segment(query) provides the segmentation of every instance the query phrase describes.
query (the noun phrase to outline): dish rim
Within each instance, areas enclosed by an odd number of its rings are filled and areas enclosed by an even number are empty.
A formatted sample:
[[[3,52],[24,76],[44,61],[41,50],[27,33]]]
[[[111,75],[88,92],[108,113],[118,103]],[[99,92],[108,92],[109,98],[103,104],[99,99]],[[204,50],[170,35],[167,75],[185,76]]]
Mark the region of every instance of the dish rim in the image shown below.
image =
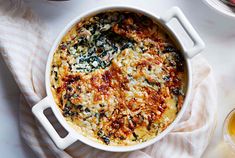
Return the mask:
[[[213,10],[218,12],[220,15],[225,16],[231,18],[233,18],[234,20],[235,16],[235,12],[233,13],[228,11],[221,8],[212,1],[210,0],[203,0],[203,2]],[[217,2],[220,3],[223,5],[227,5],[222,2]],[[235,6],[234,9],[235,11]]]

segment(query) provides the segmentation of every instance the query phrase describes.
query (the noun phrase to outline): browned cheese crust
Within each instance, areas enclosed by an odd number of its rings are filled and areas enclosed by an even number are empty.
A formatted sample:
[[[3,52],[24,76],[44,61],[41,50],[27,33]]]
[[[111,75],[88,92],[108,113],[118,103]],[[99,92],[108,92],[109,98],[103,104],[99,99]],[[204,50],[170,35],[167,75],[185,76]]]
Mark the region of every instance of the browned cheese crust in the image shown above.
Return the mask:
[[[85,19],[74,26],[66,35],[62,40],[54,55],[51,67],[51,89],[56,102],[62,113],[70,125],[80,133],[95,141],[109,145],[131,145],[147,141],[153,138],[160,133],[173,122],[183,104],[184,99],[186,82],[184,69],[185,63],[178,49],[165,30],[160,27],[149,18],[143,15],[126,12],[106,12]]]

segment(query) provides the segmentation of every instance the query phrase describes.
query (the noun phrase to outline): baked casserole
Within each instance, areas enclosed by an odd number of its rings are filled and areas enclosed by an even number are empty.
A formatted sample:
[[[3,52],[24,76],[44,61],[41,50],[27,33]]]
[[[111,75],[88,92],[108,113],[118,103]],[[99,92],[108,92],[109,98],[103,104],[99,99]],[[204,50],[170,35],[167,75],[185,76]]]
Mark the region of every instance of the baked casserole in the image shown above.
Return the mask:
[[[82,20],[72,27],[63,38],[54,54],[51,69],[51,89],[57,105],[66,120],[76,131],[89,138],[99,143],[116,146],[121,146],[132,145],[147,141],[155,137],[170,125],[175,119],[183,104],[185,95],[186,83],[185,62],[177,46],[168,33],[150,18],[140,14],[122,11],[111,11],[102,13],[86,18]]]

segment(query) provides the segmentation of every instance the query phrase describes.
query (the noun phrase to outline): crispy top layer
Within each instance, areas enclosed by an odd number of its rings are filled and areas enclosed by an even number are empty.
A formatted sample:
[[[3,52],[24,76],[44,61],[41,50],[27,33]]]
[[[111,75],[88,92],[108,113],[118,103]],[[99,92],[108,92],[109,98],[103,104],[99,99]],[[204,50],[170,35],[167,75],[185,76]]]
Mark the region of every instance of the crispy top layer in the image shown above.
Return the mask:
[[[175,118],[183,103],[184,97],[185,82],[184,61],[181,57],[179,52],[167,33],[149,18],[144,15],[126,12],[106,12],[85,19],[74,26],[66,35],[62,40],[54,56],[51,68],[51,90],[58,106],[69,124],[80,133],[96,141],[110,145],[130,145],[146,141],[154,137],[163,131]]]

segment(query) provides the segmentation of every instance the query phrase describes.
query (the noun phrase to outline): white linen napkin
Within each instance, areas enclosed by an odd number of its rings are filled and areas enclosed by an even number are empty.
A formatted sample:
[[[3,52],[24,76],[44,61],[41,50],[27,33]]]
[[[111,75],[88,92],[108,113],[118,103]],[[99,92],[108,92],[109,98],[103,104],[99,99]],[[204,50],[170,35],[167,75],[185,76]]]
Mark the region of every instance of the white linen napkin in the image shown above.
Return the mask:
[[[121,157],[124,158],[168,158],[173,156],[176,158],[195,158],[200,157],[207,146],[210,140],[211,135],[215,125],[215,115],[217,107],[217,96],[216,87],[211,68],[205,59],[200,55],[192,59],[193,75],[193,87],[191,101],[186,112],[181,120],[169,134],[159,141],[152,145],[144,149],[132,152],[120,153],[105,152],[88,146],[80,142],[74,144],[64,151],[58,149],[44,130],[35,119],[31,112],[32,106],[45,97],[44,74],[47,57],[52,41],[48,39],[47,31],[28,7],[27,9],[21,0],[10,1],[0,0],[0,52],[13,75],[22,93],[22,97],[20,105],[20,119],[21,134],[25,141],[39,157],[51,158],[55,157],[60,158],[80,157],[84,158],[93,157],[110,158],[108,157],[117,158]],[[55,123],[56,119],[51,121]]]

